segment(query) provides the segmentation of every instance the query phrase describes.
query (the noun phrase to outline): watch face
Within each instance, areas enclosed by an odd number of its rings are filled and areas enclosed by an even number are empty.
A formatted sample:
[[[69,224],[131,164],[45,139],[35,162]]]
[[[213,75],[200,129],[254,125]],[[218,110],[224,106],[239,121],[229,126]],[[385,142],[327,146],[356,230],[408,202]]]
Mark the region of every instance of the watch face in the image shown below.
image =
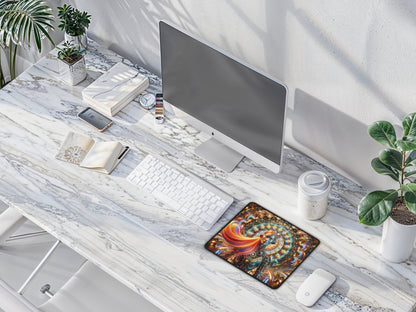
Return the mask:
[[[151,93],[148,93],[141,95],[139,99],[139,102],[142,107],[146,109],[151,109],[155,104],[155,96]]]

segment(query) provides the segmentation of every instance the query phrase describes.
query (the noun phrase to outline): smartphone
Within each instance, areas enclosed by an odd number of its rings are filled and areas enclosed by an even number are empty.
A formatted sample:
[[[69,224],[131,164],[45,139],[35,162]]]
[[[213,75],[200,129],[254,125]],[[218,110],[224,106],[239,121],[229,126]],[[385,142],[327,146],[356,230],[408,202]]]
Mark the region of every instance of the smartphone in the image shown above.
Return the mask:
[[[113,124],[113,121],[107,117],[100,113],[89,107],[77,114],[78,118],[84,121],[101,132],[102,132],[107,129],[107,128]]]

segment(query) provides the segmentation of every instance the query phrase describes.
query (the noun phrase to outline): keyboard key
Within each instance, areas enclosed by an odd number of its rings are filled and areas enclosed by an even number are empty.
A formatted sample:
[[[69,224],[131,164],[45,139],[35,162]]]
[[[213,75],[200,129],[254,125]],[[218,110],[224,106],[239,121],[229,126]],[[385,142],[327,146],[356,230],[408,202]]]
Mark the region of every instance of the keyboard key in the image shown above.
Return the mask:
[[[196,220],[195,223],[196,224],[200,226],[203,224],[204,224],[205,221],[204,220],[199,218],[199,219]]]

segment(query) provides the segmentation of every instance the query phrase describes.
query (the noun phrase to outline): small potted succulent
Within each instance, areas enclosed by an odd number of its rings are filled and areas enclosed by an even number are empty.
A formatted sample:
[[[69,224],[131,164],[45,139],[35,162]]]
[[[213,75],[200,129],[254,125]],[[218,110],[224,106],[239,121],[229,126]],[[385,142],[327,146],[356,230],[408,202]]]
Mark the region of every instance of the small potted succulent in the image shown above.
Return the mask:
[[[58,7],[58,17],[62,20],[58,27],[65,32],[65,36],[64,40],[70,42],[74,45],[81,48],[81,50],[86,50],[87,46],[87,30],[89,26],[91,20],[91,16],[86,11],[82,12],[74,8],[70,5],[64,4],[64,7]]]
[[[81,52],[80,48],[75,46],[71,43],[67,41],[62,44],[62,47],[57,47],[58,52],[57,56],[59,61],[59,71],[61,79],[65,82],[71,85],[75,85],[82,81],[86,78],[86,68],[84,56]]]
[[[370,136],[380,143],[387,147],[380,152],[378,157],[374,158],[371,163],[372,168],[378,173],[388,176],[398,183],[398,187],[395,189],[373,191],[366,195],[361,201],[358,208],[358,214],[360,222],[367,225],[380,225],[384,222],[381,246],[381,250],[383,257],[392,262],[402,262],[407,260],[410,256],[412,252],[416,238],[416,183],[413,175],[416,174],[416,113],[411,113],[405,117],[402,123],[403,127],[403,137],[400,139],[396,138],[396,133],[392,124],[386,121],[378,121],[369,126],[368,131]]]

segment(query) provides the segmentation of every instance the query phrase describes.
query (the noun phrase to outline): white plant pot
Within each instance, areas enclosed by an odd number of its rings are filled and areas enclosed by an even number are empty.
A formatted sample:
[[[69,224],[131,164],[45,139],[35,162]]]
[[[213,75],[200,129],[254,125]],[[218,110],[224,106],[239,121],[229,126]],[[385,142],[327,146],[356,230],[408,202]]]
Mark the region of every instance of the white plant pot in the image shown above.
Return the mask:
[[[81,51],[85,51],[87,48],[87,33],[86,30],[84,35],[76,36],[72,36],[66,33],[64,35],[64,39],[65,43],[67,41],[73,44],[76,48],[80,48]]]
[[[383,229],[381,245],[381,251],[382,255],[386,260],[397,263],[403,262],[409,259],[414,247],[416,239],[416,225],[403,225],[397,222],[390,217],[383,223]]]
[[[87,74],[85,60],[83,56],[82,58],[77,61],[76,62],[71,64],[66,62],[66,61],[59,59],[58,58],[59,66],[59,71],[60,79],[65,82],[71,85],[75,85],[84,80],[85,79]]]

